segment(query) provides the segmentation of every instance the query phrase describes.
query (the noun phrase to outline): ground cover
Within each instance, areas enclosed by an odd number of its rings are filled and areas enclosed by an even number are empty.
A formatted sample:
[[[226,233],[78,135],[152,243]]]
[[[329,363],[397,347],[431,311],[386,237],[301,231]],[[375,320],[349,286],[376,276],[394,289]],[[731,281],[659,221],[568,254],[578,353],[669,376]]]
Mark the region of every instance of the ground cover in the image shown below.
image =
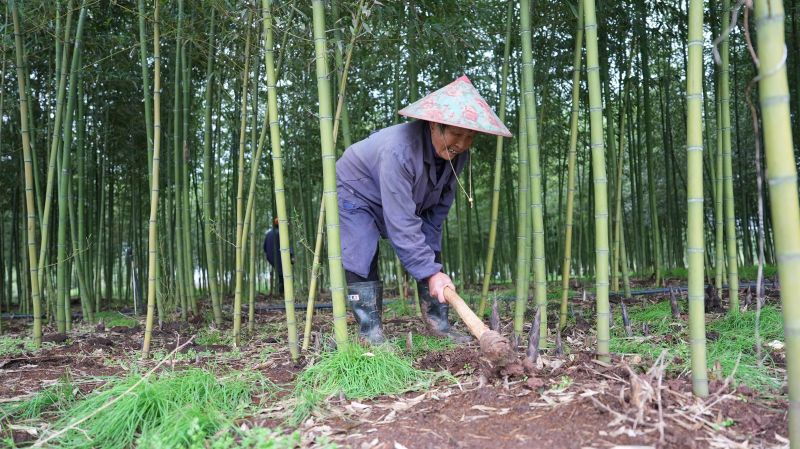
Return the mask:
[[[635,336],[625,335],[618,303],[614,305],[612,350],[615,354],[610,364],[597,362],[592,355],[594,340],[591,296],[575,295],[568,327],[562,334],[562,354],[556,355],[553,341],[538,359],[533,375],[486,378],[477,344],[458,347],[428,334],[416,316],[402,315],[387,319],[384,327],[391,343],[382,348],[353,347],[340,355],[334,351],[328,312],[315,315],[312,350],[293,363],[285,346],[285,325],[280,311],[258,312],[255,333],[244,337],[242,348],[233,348],[228,331],[204,322],[166,324],[154,332],[154,358],[139,360],[142,328],[137,319],[123,315],[127,325],[77,325],[63,340],[33,352],[26,341],[27,323],[19,320],[5,322],[0,355],[0,422],[3,447],[26,447],[53,436],[42,447],[262,448],[339,447],[395,449],[420,447],[575,448],[632,445],[669,448],[740,447],[787,447],[785,377],[782,362],[780,313],[772,290],[761,316],[763,348],[760,366],[752,346],[753,310],[746,310],[734,319],[715,312],[707,316],[712,395],[702,400],[691,396],[684,316],[673,319],[667,297],[647,297],[628,305]],[[511,315],[500,307],[502,333],[511,334]],[[277,302],[274,298],[260,297],[260,302]]]

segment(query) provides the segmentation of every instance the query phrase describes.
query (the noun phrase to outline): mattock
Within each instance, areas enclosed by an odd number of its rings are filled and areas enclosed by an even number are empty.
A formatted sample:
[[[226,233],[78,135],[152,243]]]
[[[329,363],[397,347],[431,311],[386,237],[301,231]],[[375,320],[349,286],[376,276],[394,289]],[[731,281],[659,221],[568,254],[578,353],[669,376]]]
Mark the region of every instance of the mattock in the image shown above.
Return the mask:
[[[497,332],[490,329],[486,325],[469,307],[451,287],[447,286],[444,289],[444,295],[447,302],[456,312],[467,327],[472,335],[478,340],[483,354],[492,362],[498,365],[504,365],[514,360],[514,352],[508,339]]]

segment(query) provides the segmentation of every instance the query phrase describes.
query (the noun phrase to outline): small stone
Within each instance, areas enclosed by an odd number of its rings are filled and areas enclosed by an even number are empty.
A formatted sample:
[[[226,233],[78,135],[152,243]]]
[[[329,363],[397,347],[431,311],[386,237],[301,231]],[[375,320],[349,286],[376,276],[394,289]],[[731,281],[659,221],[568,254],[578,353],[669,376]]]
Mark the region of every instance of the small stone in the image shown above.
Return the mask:
[[[532,390],[535,390],[544,386],[544,382],[542,379],[535,377],[529,377],[524,385],[528,388]]]

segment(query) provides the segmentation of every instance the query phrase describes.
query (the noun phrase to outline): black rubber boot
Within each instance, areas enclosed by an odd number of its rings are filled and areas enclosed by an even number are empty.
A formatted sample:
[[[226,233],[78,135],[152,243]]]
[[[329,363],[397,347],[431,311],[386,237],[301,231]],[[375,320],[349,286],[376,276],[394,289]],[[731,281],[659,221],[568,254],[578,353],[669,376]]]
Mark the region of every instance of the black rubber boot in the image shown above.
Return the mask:
[[[423,318],[428,328],[437,336],[449,338],[458,344],[464,344],[472,341],[472,337],[456,330],[451,327],[448,320],[449,305],[441,303],[434,297],[430,295],[427,282],[418,282],[418,290]]]
[[[382,329],[381,319],[382,313],[382,301],[383,289],[380,281],[371,281],[367,282],[357,282],[348,284],[348,301],[353,311],[355,317],[360,326],[359,331],[360,336],[372,345],[382,344],[386,341]]]

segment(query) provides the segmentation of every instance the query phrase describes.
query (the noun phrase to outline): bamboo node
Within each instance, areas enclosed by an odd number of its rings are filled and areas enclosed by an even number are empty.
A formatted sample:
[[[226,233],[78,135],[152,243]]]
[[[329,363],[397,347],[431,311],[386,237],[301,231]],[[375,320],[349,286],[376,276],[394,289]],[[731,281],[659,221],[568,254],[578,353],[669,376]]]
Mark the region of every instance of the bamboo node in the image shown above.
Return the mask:
[[[761,103],[762,109],[779,104],[789,103],[789,94],[785,95],[768,97],[761,97]]]

